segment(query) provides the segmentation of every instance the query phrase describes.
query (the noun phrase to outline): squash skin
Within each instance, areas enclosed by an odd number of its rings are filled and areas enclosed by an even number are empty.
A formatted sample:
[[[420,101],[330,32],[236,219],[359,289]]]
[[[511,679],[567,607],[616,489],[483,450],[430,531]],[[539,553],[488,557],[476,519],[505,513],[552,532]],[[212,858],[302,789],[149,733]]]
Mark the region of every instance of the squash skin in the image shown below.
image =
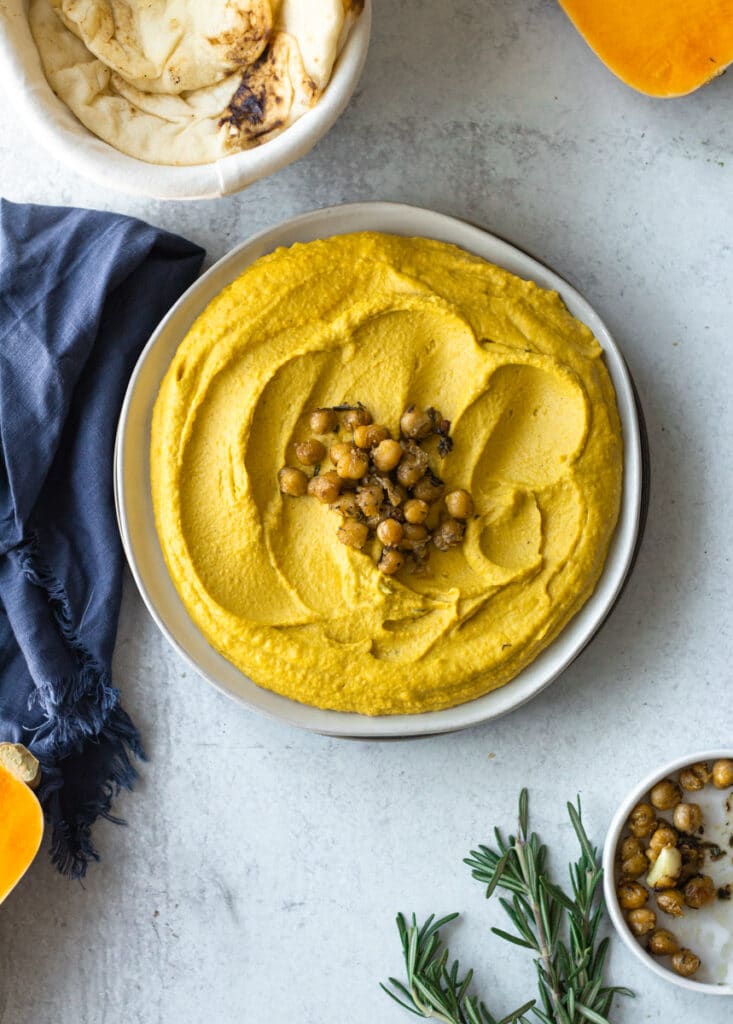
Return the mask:
[[[694,92],[725,71],[733,61],[733,0],[559,0],[560,5],[589,46],[610,70],[626,84],[640,92],[658,98],[674,98]]]
[[[36,856],[42,839],[44,826],[41,805],[31,789],[0,764],[0,904],[4,900],[21,879]]]

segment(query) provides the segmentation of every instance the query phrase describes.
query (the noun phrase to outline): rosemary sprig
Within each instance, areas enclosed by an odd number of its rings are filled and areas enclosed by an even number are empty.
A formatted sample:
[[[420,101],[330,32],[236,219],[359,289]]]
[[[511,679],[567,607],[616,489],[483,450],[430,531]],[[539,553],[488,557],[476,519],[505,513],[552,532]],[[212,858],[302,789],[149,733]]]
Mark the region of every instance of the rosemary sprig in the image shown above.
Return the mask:
[[[484,1004],[468,994],[473,975],[472,969],[461,978],[458,959],[448,968],[449,951],[440,938],[440,928],[458,918],[457,912],[447,915],[436,921],[432,914],[419,929],[414,913],[409,926],[401,912],[396,919],[403,950],[407,979],[407,985],[392,977],[388,981],[402,998],[382,983],[381,988],[402,1007],[417,1016],[450,1024],[527,1024],[525,1014],[534,1006],[534,1000],[498,1021],[490,1013]]]
[[[499,829],[495,829],[496,849],[482,845],[465,860],[474,878],[486,885],[487,899],[499,888],[512,895],[499,900],[516,931],[492,930],[497,936],[534,953],[540,1000],[532,1000],[500,1021],[526,1023],[526,1014],[530,1012],[543,1024],[610,1024],[609,1015],[614,995],[634,995],[626,988],[604,985],[604,968],[609,939],[598,939],[603,910],[601,890],[602,874],[596,849],[591,845],[582,823],[580,803],[566,807],[580,846],[580,858],[570,865],[571,894],[550,879],[547,868],[547,849],[529,828],[528,793],[525,788],[520,794],[517,834],[504,839]],[[458,961],[448,970],[449,952],[440,939],[439,929],[459,915],[453,914],[436,921],[432,915],[419,930],[414,916],[409,927],[401,914],[397,919],[407,974],[406,986],[392,977],[389,982],[405,1001],[383,985],[385,992],[413,1014],[451,1024],[498,1024],[481,1001],[468,994],[472,971],[461,980]]]

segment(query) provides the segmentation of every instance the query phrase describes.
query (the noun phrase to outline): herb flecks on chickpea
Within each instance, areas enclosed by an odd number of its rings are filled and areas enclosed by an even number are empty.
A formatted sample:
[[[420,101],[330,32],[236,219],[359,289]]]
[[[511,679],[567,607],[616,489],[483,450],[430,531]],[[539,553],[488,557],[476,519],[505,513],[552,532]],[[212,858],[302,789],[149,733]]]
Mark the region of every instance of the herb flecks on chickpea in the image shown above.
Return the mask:
[[[627,881],[621,883],[618,887],[617,892],[617,896],[620,906],[625,909],[632,910],[641,908],[646,904],[649,898],[649,893],[642,885],[635,881]]]
[[[653,807],[647,803],[639,803],[633,809],[629,818],[628,827],[632,836],[639,838],[646,838],[651,833],[656,821],[656,814]]]
[[[624,879],[635,880],[648,871],[649,865],[647,858],[643,852],[639,851],[622,861],[621,868],[621,873]]]
[[[655,912],[649,908],[644,907],[631,910],[628,914],[627,921],[633,933],[638,937],[643,937],[656,928],[657,921]]]
[[[355,448],[339,457],[336,466],[336,471],[339,477],[350,480],[359,480],[366,476],[369,470],[369,460],[367,454]]]
[[[694,792],[702,790],[711,779],[711,772],[708,764],[704,762],[698,762],[681,770],[679,778],[680,784],[685,791]]]
[[[327,453],[326,447],[318,440],[312,439],[304,442],[296,443],[294,447],[296,456],[298,460],[302,465],[309,466],[314,466],[320,463],[324,460]]]
[[[404,554],[398,550],[386,547],[383,551],[378,563],[378,567],[383,574],[388,575],[393,575],[403,567],[405,560]]]
[[[670,916],[677,917],[681,917],[684,913],[685,903],[684,894],[678,889],[667,889],[658,893],[656,897],[657,905],[662,912]]]
[[[680,948],[679,943],[673,933],[666,929],[658,928],[651,933],[649,938],[647,947],[650,953],[656,956],[671,956],[679,952]]]
[[[414,439],[423,439],[433,432],[434,426],[434,422],[426,410],[423,410],[414,405],[410,405],[404,412],[400,420],[400,427],[401,431],[406,437]]]
[[[335,473],[329,472],[322,475],[311,477],[307,486],[307,493],[325,504],[331,504],[335,502],[339,496],[340,492],[341,482]]]
[[[674,971],[683,977],[690,977],[698,971],[701,965],[701,959],[697,955],[687,948],[682,948],[675,953],[672,957],[671,963]]]
[[[701,909],[715,900],[716,896],[716,888],[712,879],[706,875],[699,875],[690,879],[685,886],[684,893],[684,897],[686,905],[693,909]]]
[[[373,424],[357,426],[354,430],[354,444],[361,449],[370,449],[375,448],[385,441],[389,439],[389,430],[385,426]]]
[[[363,548],[368,538],[368,528],[366,524],[353,520],[345,520],[337,532],[338,539],[345,545],[357,549]]]
[[[304,467],[312,467],[312,476],[293,466],[284,466],[277,475],[280,489],[285,496],[298,497],[307,494],[330,506],[342,519],[336,536],[345,546],[374,553],[381,573],[392,576],[406,566],[413,572],[424,571],[432,545],[442,552],[463,543],[467,520],[474,515],[474,503],[468,491],[460,488],[446,494],[446,486],[431,467],[431,454],[443,458],[451,452],[450,423],[437,409],[410,405],[401,413],[399,437],[392,437],[388,426],[374,422],[371,412],[361,403],[316,408],[307,416],[311,431],[327,441],[314,437],[296,442],[293,447],[297,460]],[[647,866],[641,844],[626,869],[638,878]],[[438,518],[437,503],[445,495],[446,516],[437,527],[433,525]],[[320,472],[327,455],[334,469]],[[374,539],[381,545],[381,552],[376,555],[370,541]]]
[[[664,779],[651,788],[650,799],[652,805],[658,810],[671,810],[682,798],[682,793],[679,784],[670,779]]]

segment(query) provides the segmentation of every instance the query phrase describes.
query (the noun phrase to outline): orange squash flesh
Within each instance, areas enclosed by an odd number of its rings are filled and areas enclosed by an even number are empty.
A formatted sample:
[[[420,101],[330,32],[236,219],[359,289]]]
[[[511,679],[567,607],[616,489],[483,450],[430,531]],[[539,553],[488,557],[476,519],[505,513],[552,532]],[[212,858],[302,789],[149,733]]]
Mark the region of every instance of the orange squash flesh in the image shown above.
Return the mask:
[[[26,783],[20,780],[0,763],[0,904],[23,877],[38,852],[43,834],[43,815],[39,801]]]
[[[589,46],[614,74],[634,89],[655,97],[675,97],[693,92],[724,71],[733,61],[733,0],[558,0],[566,13]]]

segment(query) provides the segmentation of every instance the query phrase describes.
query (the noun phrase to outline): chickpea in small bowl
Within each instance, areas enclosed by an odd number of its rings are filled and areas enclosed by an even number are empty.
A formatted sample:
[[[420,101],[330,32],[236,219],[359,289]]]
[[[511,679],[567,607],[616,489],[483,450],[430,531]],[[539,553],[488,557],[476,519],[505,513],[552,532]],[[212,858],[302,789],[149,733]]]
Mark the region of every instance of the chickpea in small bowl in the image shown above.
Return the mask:
[[[657,975],[686,989],[718,995],[733,995],[733,820],[733,751],[720,750],[683,757],[654,772],[631,791],[614,816],[604,847],[604,892],[610,918],[627,947]]]

